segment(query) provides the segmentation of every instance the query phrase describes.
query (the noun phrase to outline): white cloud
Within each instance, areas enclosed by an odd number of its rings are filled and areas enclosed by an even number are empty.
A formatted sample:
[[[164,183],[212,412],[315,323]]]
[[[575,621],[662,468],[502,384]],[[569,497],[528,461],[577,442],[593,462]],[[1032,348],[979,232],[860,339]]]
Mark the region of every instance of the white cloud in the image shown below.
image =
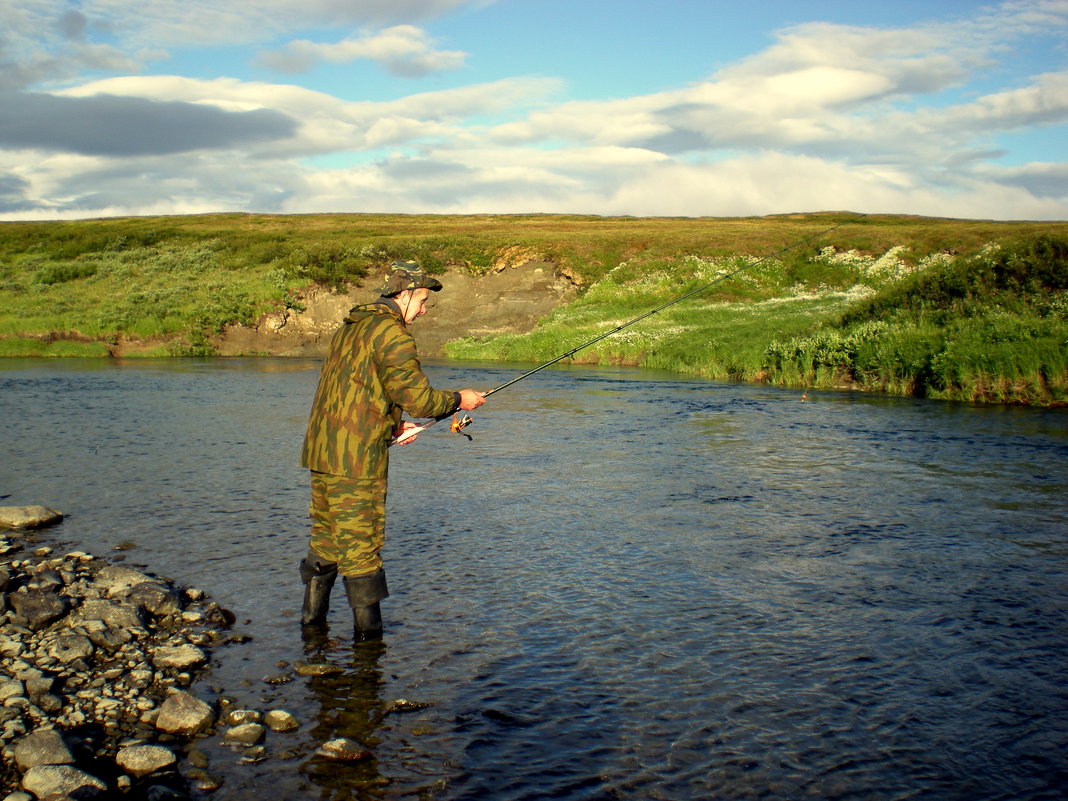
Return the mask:
[[[78,8],[90,21],[99,20],[114,24],[116,35],[133,48],[149,43],[172,45],[185,44],[216,44],[262,42],[303,30],[341,26],[362,26],[377,27],[432,19],[466,6],[487,6],[492,0],[231,0],[222,3],[216,0],[82,0]],[[66,4],[53,2],[58,7]]]
[[[420,77],[434,72],[457,69],[463,65],[467,54],[459,51],[434,50],[434,42],[422,29],[409,25],[399,25],[377,32],[329,44],[300,40],[289,43],[284,50],[265,54],[260,59],[265,65],[285,72],[305,72],[321,60],[341,64],[364,60],[376,62],[389,72],[402,77]]]
[[[1052,71],[991,90],[982,81],[1012,37],[1056,32],[1068,24],[1068,0],[1008,3],[955,23],[888,30],[813,23],[782,30],[770,47],[693,83],[667,91],[596,102],[559,100],[567,84],[556,78],[518,77],[375,102],[351,102],[297,85],[225,79],[124,75],[45,94],[19,94],[20,107],[34,114],[64,107],[57,101],[84,101],[78,109],[121,110],[143,135],[115,141],[110,157],[69,155],[100,153],[107,120],[101,112],[84,131],[75,126],[45,141],[69,154],[32,148],[32,129],[6,132],[22,149],[0,153],[0,214],[9,219],[207,211],[583,212],[603,214],[726,215],[837,209],[966,217],[1068,219],[1065,162],[1002,167],[998,133],[1068,124],[1068,72]],[[66,75],[91,65],[131,72],[147,54],[133,51],[148,40],[169,44],[208,28],[212,37],[267,41],[288,27],[341,24],[366,32],[328,45],[299,41],[273,54],[311,62],[372,60],[395,72],[417,74],[461,66],[465,53],[446,51],[412,22],[472,4],[460,0],[259,2],[212,3],[148,0],[109,37],[101,26],[133,7],[125,0],[85,0],[74,16],[64,3],[27,0],[17,10],[0,5],[0,22],[12,22],[0,45],[21,71],[8,86],[27,86],[31,75]],[[170,114],[174,131],[194,118],[214,126],[195,137],[158,137],[169,157],[150,159],[153,126],[141,116],[153,107]],[[307,166],[322,157],[356,166],[336,170]]]

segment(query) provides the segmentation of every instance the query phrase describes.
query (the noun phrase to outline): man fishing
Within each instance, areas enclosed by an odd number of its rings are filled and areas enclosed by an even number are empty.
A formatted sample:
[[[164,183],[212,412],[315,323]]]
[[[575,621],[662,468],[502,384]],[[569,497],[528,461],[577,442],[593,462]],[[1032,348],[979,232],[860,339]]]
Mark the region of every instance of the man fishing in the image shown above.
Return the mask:
[[[420,418],[442,418],[461,410],[474,410],[485,402],[485,393],[466,388],[457,392],[434,389],[421,368],[408,324],[425,313],[429,291],[440,291],[443,285],[413,261],[395,262],[377,301],[352,308],[332,337],[321,372],[302,449],[301,464],[311,471],[311,533],[308,553],[299,566],[305,589],[300,622],[305,628],[325,623],[331,590],[340,572],[353,614],[356,640],[382,637],[381,600],[389,596],[380,553],[384,543],[388,456],[390,444],[416,424],[401,420],[402,412]],[[410,434],[401,444],[415,441]]]

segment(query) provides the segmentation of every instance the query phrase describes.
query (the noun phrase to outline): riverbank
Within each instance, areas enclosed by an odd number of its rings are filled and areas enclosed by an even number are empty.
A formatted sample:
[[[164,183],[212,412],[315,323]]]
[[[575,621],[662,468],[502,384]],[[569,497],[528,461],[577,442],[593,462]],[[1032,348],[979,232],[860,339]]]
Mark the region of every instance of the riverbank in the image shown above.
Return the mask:
[[[1060,405],[1068,402],[1068,372],[1062,344],[1068,331],[1065,249],[1068,224],[947,220],[843,212],[740,219],[646,219],[551,216],[406,217],[353,215],[292,218],[245,215],[0,225],[0,356],[152,356],[271,355],[321,357],[330,333],[350,307],[370,299],[389,259],[417,257],[447,285],[432,298],[431,314],[412,326],[424,358],[541,363],[702,285],[709,289],[575,356],[575,363],[646,366],[694,376],[817,389],[846,387],[888,394],[1024,405]]]
[[[0,508],[0,609],[4,622],[0,643],[0,785],[9,799],[50,797],[154,799],[184,799],[215,791],[220,785],[200,744],[212,736],[240,751],[242,760],[267,758],[262,743],[268,732],[291,732],[300,726],[294,715],[280,708],[262,712],[238,707],[224,691],[206,699],[190,689],[207,672],[216,649],[239,646],[251,638],[233,629],[234,616],[198,588],[182,587],[152,574],[122,564],[124,554],[103,558],[60,546],[36,521],[12,530],[28,518],[16,507]]]

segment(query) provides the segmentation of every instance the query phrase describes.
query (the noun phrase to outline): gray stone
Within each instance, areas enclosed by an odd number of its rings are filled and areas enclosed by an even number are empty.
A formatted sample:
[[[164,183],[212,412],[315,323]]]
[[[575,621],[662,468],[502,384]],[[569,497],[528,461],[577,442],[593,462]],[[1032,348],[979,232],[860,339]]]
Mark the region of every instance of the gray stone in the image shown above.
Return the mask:
[[[16,745],[14,751],[15,760],[20,770],[25,771],[40,765],[66,765],[73,764],[75,760],[71,752],[59,732],[53,729],[40,729],[25,736]]]
[[[33,591],[54,592],[63,586],[64,582],[60,573],[54,570],[46,569],[38,571],[34,574],[27,583],[27,589]]]
[[[147,582],[160,582],[143,573],[132,568],[119,565],[110,565],[100,570],[94,578],[93,585],[108,597],[119,597],[124,596],[136,585]]]
[[[160,707],[155,722],[156,727],[162,731],[183,736],[192,736],[207,730],[215,723],[215,716],[210,706],[186,691],[178,691],[167,698]]]
[[[177,594],[165,585],[152,581],[146,581],[133,586],[126,597],[127,601],[139,605],[154,616],[160,616],[174,614],[181,611],[181,602]]]
[[[23,506],[0,507],[0,528],[13,529],[30,529],[43,527],[57,523],[62,520],[62,513],[58,511],[39,505]]]
[[[187,644],[176,646],[161,646],[152,653],[151,662],[157,669],[168,668],[185,669],[205,663],[207,658],[204,652],[195,646]]]
[[[35,631],[39,631],[66,614],[69,607],[65,598],[50,592],[16,592],[8,595],[8,602],[16,614],[16,621]]]
[[[65,632],[56,636],[53,641],[46,649],[46,653],[65,664],[69,664],[78,659],[86,659],[92,655],[95,650],[93,644],[88,637],[72,632]]]
[[[0,704],[9,698],[24,695],[26,689],[23,683],[16,679],[7,680],[0,683]]]
[[[102,620],[109,628],[116,629],[138,628],[143,625],[143,620],[138,606],[102,599],[93,599],[87,601],[72,614],[72,625],[77,621]]]
[[[176,763],[176,756],[170,749],[158,745],[135,745],[120,749],[115,759],[120,768],[130,775],[139,778],[172,766]]]
[[[272,730],[276,732],[287,732],[296,730],[300,724],[295,716],[285,710],[272,710],[267,712],[264,718],[264,723]]]
[[[22,788],[39,798],[50,796],[70,796],[81,799],[101,796],[107,789],[107,785],[98,778],[69,765],[39,765],[26,772],[22,780]]]
[[[91,642],[97,647],[101,648],[110,653],[114,652],[132,639],[132,635],[127,629],[119,628],[109,628],[102,626],[101,628],[90,630],[88,636]]]
[[[25,690],[26,694],[31,700],[36,699],[45,694],[50,692],[55,682],[54,678],[47,676],[43,676],[36,678],[30,678],[25,681]]]
[[[232,727],[223,735],[223,742],[229,744],[254,745],[262,741],[266,733],[266,727],[258,723],[247,723]]]

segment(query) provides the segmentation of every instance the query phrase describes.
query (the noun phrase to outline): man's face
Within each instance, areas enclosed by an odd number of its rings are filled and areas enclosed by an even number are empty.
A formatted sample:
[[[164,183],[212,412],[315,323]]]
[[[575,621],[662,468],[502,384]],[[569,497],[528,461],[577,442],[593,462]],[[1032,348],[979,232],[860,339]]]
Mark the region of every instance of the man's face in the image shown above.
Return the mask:
[[[409,323],[426,313],[427,310],[425,304],[429,294],[430,290],[426,288],[411,290],[406,290],[398,295],[396,299],[398,306],[402,312],[406,324]]]

